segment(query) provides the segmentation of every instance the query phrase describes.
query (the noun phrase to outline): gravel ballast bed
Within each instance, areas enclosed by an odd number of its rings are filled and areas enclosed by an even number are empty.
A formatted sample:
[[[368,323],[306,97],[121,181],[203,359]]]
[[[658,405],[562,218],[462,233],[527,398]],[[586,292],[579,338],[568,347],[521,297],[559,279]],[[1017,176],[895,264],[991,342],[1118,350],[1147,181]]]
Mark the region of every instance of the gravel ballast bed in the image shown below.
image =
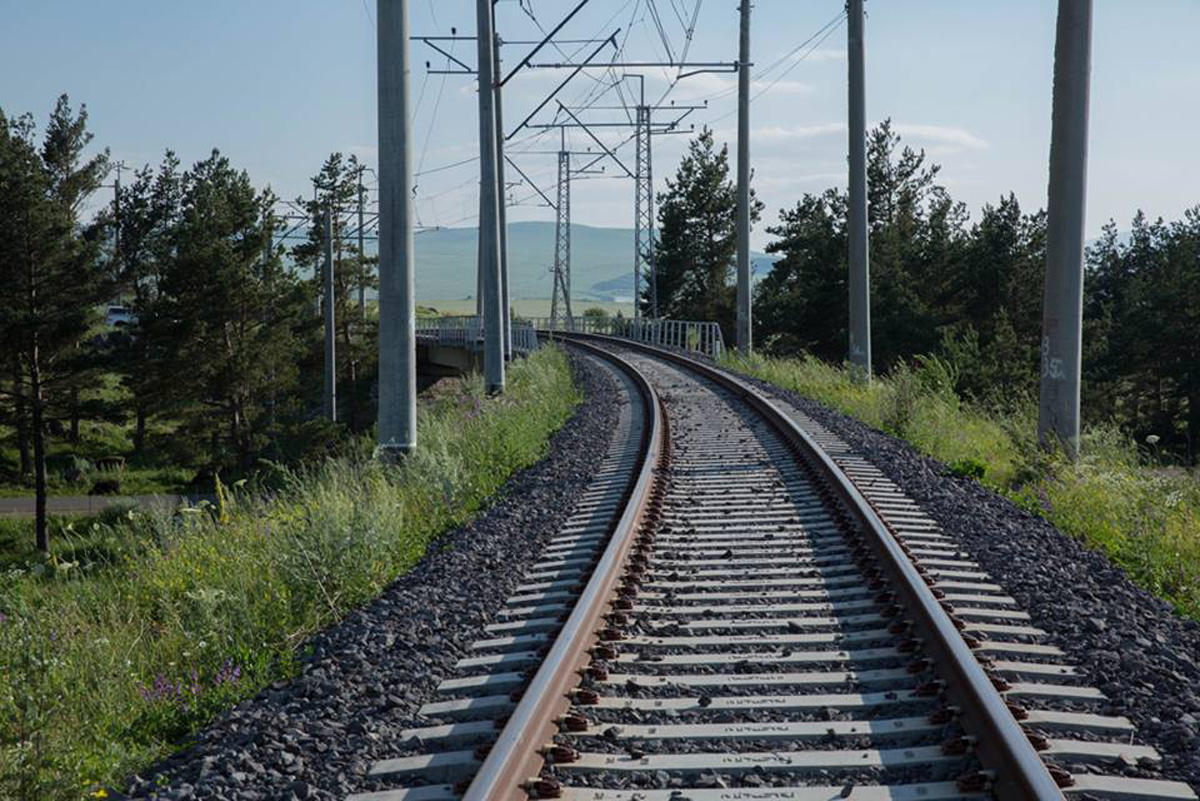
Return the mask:
[[[235,708],[195,736],[193,746],[131,779],[126,788],[132,797],[168,799],[340,799],[360,789],[369,763],[395,755],[401,730],[412,723],[418,710],[502,605],[548,539],[558,530],[604,457],[622,400],[612,379],[593,359],[570,352],[571,365],[585,398],[571,419],[552,438],[545,458],[509,479],[498,500],[474,521],[432,543],[427,554],[376,599],[308,642],[311,653],[294,679],[276,684]]]
[[[1106,712],[1129,717],[1138,727],[1138,739],[1156,748],[1163,757],[1162,776],[1200,787],[1200,624],[1177,616],[1169,605],[1134,585],[1127,575],[1100,553],[970,479],[951,476],[942,464],[919,453],[911,446],[807,398],[743,374],[758,388],[785,400],[847,442],[880,469],[956,539],[1032,617],[1032,624],[1046,630],[1090,684],[1102,690],[1111,700]]]

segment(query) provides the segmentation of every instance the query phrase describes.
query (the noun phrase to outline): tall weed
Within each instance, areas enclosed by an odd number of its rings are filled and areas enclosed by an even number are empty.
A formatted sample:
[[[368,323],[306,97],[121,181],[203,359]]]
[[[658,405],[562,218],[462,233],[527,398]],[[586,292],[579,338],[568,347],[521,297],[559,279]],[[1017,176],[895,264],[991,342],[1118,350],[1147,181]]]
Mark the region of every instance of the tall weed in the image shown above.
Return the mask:
[[[1031,397],[1006,395],[1002,408],[967,402],[956,395],[953,366],[940,358],[923,358],[867,383],[853,381],[850,372],[808,356],[792,359],[731,355],[726,360],[726,366],[801,394],[911,443],[919,450],[945,463],[954,473],[971,476],[1099,550],[1123,568],[1137,584],[1173,604],[1184,615],[1200,621],[1200,478],[1193,472],[1147,465],[1140,459],[1136,444],[1113,426],[1097,426],[1083,432],[1081,457],[1076,463],[1039,447],[1036,438],[1036,405]]]
[[[129,543],[114,560],[30,563],[0,575],[0,799],[77,798],[114,782],[165,754],[184,736],[232,704],[293,671],[298,648],[308,636],[370,598],[419,559],[432,539],[472,517],[517,469],[533,463],[544,453],[549,436],[565,422],[580,399],[563,352],[549,347],[511,368],[507,395],[488,399],[479,380],[423,404],[418,422],[421,447],[397,466],[385,466],[369,458],[369,442],[309,470],[291,472],[276,468],[270,496],[237,485],[218,493],[218,503],[179,513],[133,513],[111,530]]]

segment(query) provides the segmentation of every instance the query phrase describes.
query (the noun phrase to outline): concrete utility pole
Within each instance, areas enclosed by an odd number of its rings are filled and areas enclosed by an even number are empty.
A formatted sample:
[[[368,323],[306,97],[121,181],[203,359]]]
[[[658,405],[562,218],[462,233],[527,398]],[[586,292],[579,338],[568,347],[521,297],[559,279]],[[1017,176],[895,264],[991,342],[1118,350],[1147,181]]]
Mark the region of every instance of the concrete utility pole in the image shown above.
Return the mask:
[[[494,38],[492,28],[492,0],[476,0],[479,116],[480,178],[479,271],[483,286],[484,346],[484,368],[486,388],[489,393],[502,393],[505,386],[503,306],[499,257],[499,246],[497,165],[494,63]]]
[[[848,215],[849,257],[849,360],[862,380],[869,380],[871,375],[870,296],[866,160],[864,48],[864,23],[863,0],[848,0],[849,169]]]
[[[378,233],[379,241],[379,339],[378,442],[380,455],[387,458],[417,447],[414,262],[411,198],[412,180],[409,87],[409,45],[408,0],[377,0],[379,197]]]
[[[750,67],[750,0],[741,0],[740,21],[738,92],[737,231],[737,255],[736,336],[738,350],[743,354],[749,353],[752,347],[751,269],[749,236],[750,228],[750,168],[749,157]]]
[[[360,166],[358,173],[358,203],[357,207],[358,227],[357,240],[359,263],[358,307],[361,320],[365,320],[365,286],[366,274],[364,240],[364,188],[362,178],[364,167]]]
[[[503,323],[503,355],[506,360],[512,359],[512,339],[510,313],[509,278],[508,273],[506,193],[502,101],[502,90],[498,85],[494,91],[495,113],[496,167],[497,175],[500,283],[501,293],[501,308]],[[500,40],[493,30],[493,76],[500,76]],[[494,1],[493,2],[492,23],[495,27]]]
[[[1084,237],[1090,74],[1092,0],[1059,0],[1054,67],[1047,231],[1047,268],[1045,273],[1038,434],[1042,445],[1061,445],[1072,460],[1079,452]]]
[[[336,381],[335,322],[333,246],[332,209],[326,204],[323,215],[323,246],[324,250],[323,269],[324,355],[324,414],[331,421],[337,421]]]

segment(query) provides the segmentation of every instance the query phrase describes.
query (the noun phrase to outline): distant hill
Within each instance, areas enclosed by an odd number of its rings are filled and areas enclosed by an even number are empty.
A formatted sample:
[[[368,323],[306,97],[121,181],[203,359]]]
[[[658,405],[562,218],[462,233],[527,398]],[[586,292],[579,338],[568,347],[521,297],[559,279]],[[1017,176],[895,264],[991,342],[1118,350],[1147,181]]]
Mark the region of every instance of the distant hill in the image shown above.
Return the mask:
[[[581,300],[631,301],[633,291],[632,257],[634,232],[630,229],[572,225],[572,296]],[[417,294],[420,300],[451,299],[474,297],[477,228],[445,228],[419,234],[415,237]],[[551,294],[551,267],[553,263],[554,224],[549,222],[513,222],[508,231],[510,290],[512,298],[546,298]],[[775,259],[767,254],[752,253],[753,267],[758,278],[768,272]]]

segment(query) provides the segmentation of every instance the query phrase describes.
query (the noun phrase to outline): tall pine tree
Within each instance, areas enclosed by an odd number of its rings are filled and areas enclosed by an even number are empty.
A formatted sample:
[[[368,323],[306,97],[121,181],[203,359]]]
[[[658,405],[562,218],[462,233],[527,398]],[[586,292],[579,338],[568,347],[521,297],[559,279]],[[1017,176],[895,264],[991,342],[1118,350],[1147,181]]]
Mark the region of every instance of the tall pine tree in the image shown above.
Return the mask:
[[[107,168],[107,153],[84,159],[84,152],[91,139],[84,107],[76,114],[65,95],[60,97],[49,120],[40,150],[35,143],[34,123],[28,116],[10,119],[0,112],[0,337],[16,355],[12,381],[6,391],[22,418],[20,424],[31,441],[35,491],[36,546],[44,551],[49,549],[46,511],[48,430],[50,421],[72,416],[81,376],[95,367],[85,348],[102,303],[113,289],[109,274],[100,260],[100,235],[96,227],[80,227],[79,211],[86,198],[97,189]]]
[[[661,318],[719,321],[727,339],[731,336],[734,316],[735,289],[732,282],[736,249],[736,187],[729,176],[728,146],[716,147],[711,129],[706,128],[690,143],[673,179],[668,179],[666,191],[658,195],[658,235],[654,253],[656,265],[658,312]],[[751,191],[751,222],[758,221],[762,205]],[[650,293],[647,287],[639,300],[644,314],[650,313]]]
[[[273,198],[268,190],[257,192],[244,171],[236,171],[218,151],[183,174],[179,220],[172,233],[174,256],[165,263],[148,321],[163,353],[171,356],[166,377],[173,388],[176,414],[183,418],[186,431],[208,438],[211,466],[234,465],[244,471],[251,468],[256,454],[267,444],[274,401],[296,391],[301,344],[295,329],[309,305],[306,289],[285,270],[277,252],[265,246]]]
[[[293,259],[301,269],[312,272],[314,292],[320,297],[322,292],[324,240],[323,216],[327,208],[332,211],[335,330],[337,341],[339,416],[352,431],[365,429],[374,416],[368,406],[370,383],[374,376],[377,348],[377,319],[365,314],[358,304],[366,290],[378,286],[371,267],[378,261],[359,249],[357,205],[363,166],[354,155],[348,157],[336,152],[329,156],[313,180],[315,197],[309,200],[298,199],[296,203],[306,209],[310,221],[306,240],[292,248]]]

